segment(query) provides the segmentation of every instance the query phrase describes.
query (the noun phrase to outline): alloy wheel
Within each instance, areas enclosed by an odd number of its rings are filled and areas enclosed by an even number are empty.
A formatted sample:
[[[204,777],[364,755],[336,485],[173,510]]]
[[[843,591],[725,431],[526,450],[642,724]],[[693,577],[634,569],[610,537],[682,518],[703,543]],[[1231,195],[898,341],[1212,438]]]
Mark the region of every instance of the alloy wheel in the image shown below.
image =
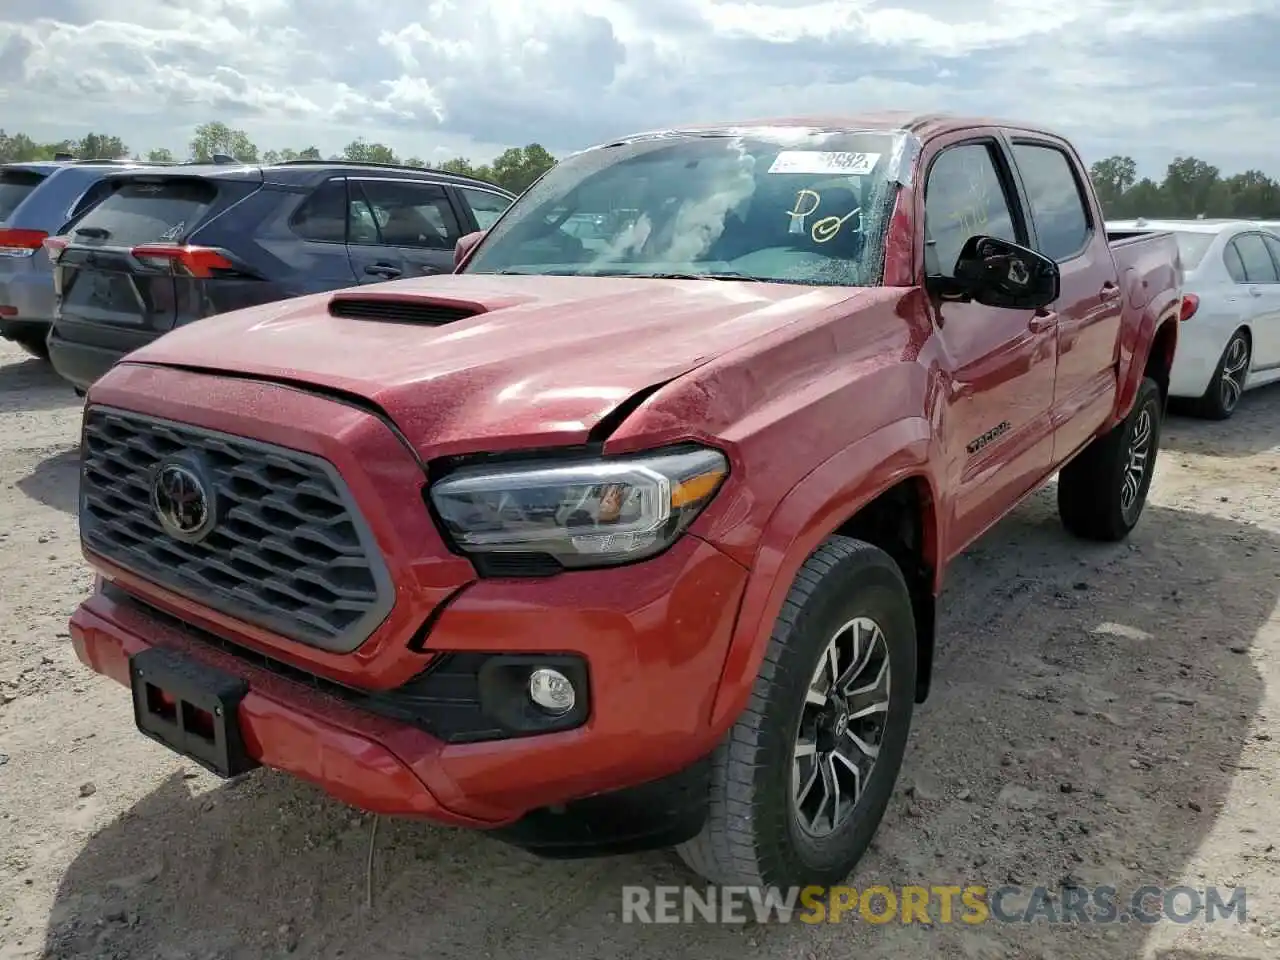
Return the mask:
[[[1225,412],[1233,411],[1241,398],[1249,360],[1249,347],[1243,336],[1236,336],[1229,345],[1224,360],[1220,386],[1222,407]]]
[[[1120,501],[1121,510],[1125,517],[1129,518],[1140,497],[1143,482],[1150,464],[1151,445],[1153,429],[1152,413],[1149,407],[1144,407],[1139,412],[1130,437],[1122,480],[1122,487]]]
[[[882,628],[871,618],[859,617],[843,625],[828,641],[810,681],[797,732],[792,761],[792,808],[802,831],[815,838],[827,837],[843,826],[858,804],[877,760],[886,725],[890,696],[890,666],[888,644]]]

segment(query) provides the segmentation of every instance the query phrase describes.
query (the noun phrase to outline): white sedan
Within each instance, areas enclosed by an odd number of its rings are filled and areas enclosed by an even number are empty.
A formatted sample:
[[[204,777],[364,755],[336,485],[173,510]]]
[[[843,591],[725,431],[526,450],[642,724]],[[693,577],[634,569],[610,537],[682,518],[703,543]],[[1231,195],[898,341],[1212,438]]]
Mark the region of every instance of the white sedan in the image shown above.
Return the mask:
[[[1269,224],[1236,220],[1150,220],[1107,221],[1107,231],[1171,231],[1178,242],[1184,273],[1184,296],[1177,349],[1171,373],[1170,396],[1193,400],[1195,412],[1210,419],[1230,418],[1245,390],[1280,381],[1280,230]]]

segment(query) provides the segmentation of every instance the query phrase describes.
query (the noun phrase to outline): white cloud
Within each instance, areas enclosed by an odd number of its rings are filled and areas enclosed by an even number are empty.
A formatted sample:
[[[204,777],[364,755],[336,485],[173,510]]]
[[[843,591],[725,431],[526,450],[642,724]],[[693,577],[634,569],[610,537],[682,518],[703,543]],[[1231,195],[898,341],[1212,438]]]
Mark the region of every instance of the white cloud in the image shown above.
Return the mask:
[[[686,122],[774,115],[855,113],[868,108],[938,109],[1040,121],[1074,136],[1088,157],[1129,152],[1153,175],[1176,154],[1197,154],[1230,170],[1256,165],[1280,175],[1280,127],[1272,91],[1280,88],[1280,69],[1271,53],[1280,28],[1275,0],[1226,0],[1210,9],[1171,0],[798,0],[112,0],[47,0],[0,15],[0,103],[6,127],[50,140],[96,130],[117,133],[136,149],[184,146],[195,125],[215,118],[247,130],[261,148],[316,145],[329,154],[356,137],[387,143],[404,155],[489,157],[504,146],[536,140],[560,153],[624,133]]]

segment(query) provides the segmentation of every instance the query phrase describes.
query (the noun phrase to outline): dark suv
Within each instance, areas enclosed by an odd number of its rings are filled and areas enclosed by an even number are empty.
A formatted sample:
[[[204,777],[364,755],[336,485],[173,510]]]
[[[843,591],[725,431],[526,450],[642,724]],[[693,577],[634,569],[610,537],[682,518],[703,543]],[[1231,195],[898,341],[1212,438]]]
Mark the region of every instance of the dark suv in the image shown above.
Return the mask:
[[[481,180],[416,168],[333,161],[297,161],[271,165],[216,165],[127,171],[113,176],[115,190],[62,234],[45,242],[55,267],[59,309],[48,341],[50,358],[58,373],[81,393],[121,357],[178,326],[243,307],[362,284],[452,271],[455,242],[465,234],[490,227],[515,198],[511,193]]]
[[[112,171],[156,165],[141,161],[117,160],[71,160],[16,162],[0,166],[0,337],[15,342],[36,356],[46,356],[46,340],[54,313],[55,297],[51,265],[42,246],[44,238],[58,233],[110,193],[111,182],[103,178]]]

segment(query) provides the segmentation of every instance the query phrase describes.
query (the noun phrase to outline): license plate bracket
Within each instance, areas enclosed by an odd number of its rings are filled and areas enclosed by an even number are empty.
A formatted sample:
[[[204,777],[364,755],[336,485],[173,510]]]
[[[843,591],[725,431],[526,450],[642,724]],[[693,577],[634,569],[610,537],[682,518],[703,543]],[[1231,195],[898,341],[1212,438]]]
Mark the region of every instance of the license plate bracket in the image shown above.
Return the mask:
[[[249,688],[248,683],[241,678],[157,646],[130,656],[130,676],[136,726],[141,733],[223,778],[231,778],[258,767],[259,763],[247,754],[239,721],[238,708]]]

